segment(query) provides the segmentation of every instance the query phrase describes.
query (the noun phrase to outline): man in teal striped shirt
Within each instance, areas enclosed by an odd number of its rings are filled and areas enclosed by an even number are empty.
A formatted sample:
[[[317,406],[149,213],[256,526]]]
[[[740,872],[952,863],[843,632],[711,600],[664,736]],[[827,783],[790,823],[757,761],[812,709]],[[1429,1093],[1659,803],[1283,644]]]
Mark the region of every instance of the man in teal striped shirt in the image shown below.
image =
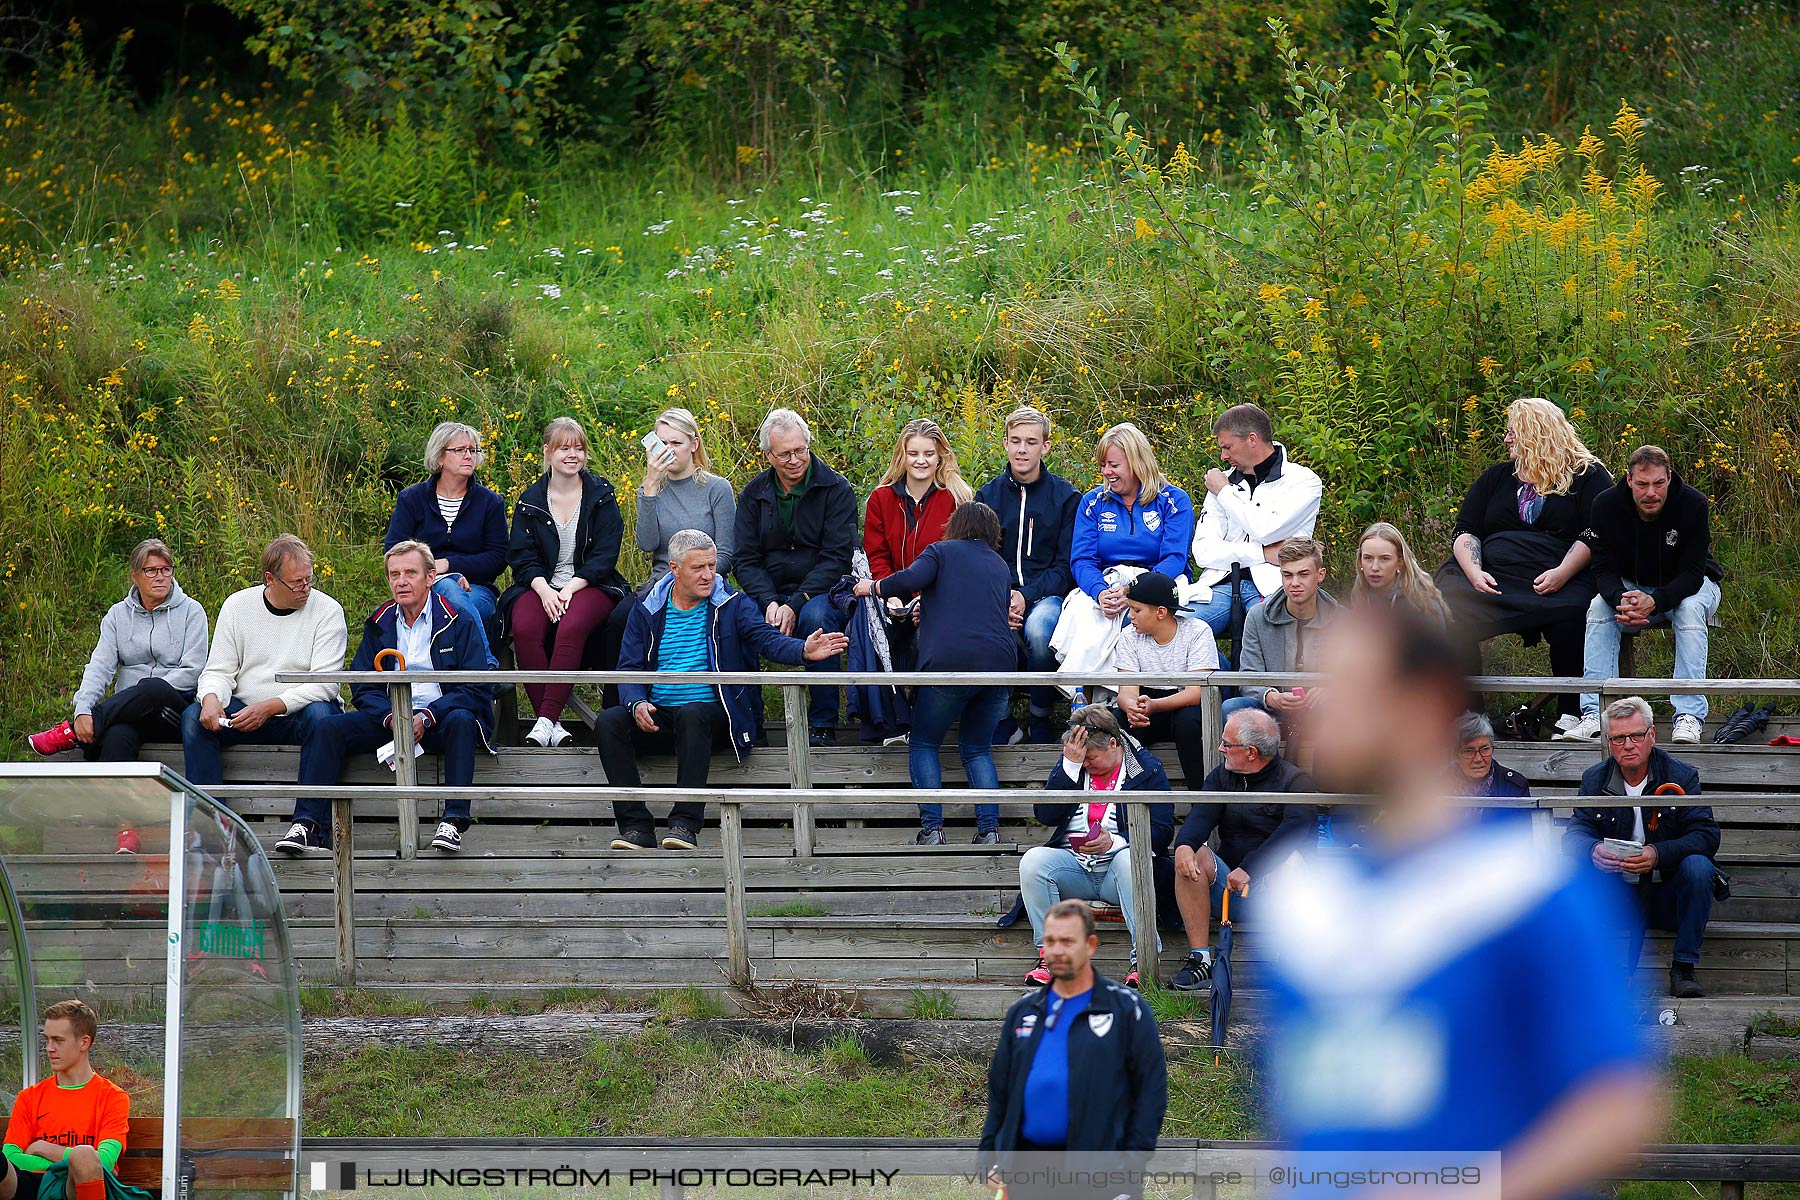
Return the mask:
[[[761,656],[793,665],[841,654],[848,644],[845,634],[816,632],[802,642],[768,626],[744,595],[730,591],[718,577],[716,544],[704,531],[682,530],[670,536],[670,572],[651,589],[629,619],[619,662],[620,670],[652,670],[657,674],[648,688],[636,683],[621,687],[622,705],[604,711],[596,727],[597,748],[609,782],[616,786],[641,787],[637,758],[644,751],[675,755],[677,789],[694,789],[706,786],[712,753],[724,744],[745,755],[753,739],[755,689],[676,682],[683,673],[759,669]],[[655,843],[655,821],[642,801],[618,801],[613,805],[619,832],[610,845],[617,850],[650,849]],[[703,803],[685,799],[674,804],[660,846],[675,850],[695,850],[704,816]]]

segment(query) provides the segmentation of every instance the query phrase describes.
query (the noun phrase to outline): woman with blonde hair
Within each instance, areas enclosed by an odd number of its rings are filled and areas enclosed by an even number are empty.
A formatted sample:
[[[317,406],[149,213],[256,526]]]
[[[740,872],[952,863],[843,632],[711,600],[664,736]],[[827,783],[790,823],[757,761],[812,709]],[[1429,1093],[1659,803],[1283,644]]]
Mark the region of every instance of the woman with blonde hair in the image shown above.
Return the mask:
[[[730,573],[735,542],[736,497],[730,481],[713,472],[698,419],[685,407],[671,407],[658,414],[652,423],[653,440],[647,440],[644,481],[637,491],[634,540],[638,549],[652,556],[649,578],[625,596],[612,612],[603,631],[608,659],[617,661],[631,613],[669,570],[669,540],[681,530],[698,530],[707,534],[716,546],[718,575],[724,579]],[[604,690],[608,705],[616,703],[617,689],[610,684]]]
[[[926,547],[942,538],[952,512],[974,495],[961,476],[955,455],[938,423],[928,418],[915,418],[902,426],[893,449],[890,465],[866,501],[864,543],[872,578],[877,581],[909,567]]]
[[[1579,677],[1582,673],[1586,610],[1596,591],[1589,568],[1590,550],[1578,537],[1587,524],[1594,500],[1612,485],[1611,477],[1557,405],[1541,398],[1521,398],[1510,404],[1504,441],[1510,458],[1486,469],[1466,495],[1457,523],[1452,557],[1439,568],[1435,578],[1463,634],[1474,644],[1507,633],[1519,633],[1529,646],[1541,638],[1548,643],[1552,674]],[[1571,714],[1577,699],[1571,694],[1560,701]],[[1471,666],[1479,672],[1479,653],[1473,654]]]
[[[1446,626],[1449,619],[1448,608],[1438,587],[1418,562],[1406,539],[1393,524],[1384,521],[1374,523],[1364,530],[1358,541],[1357,573],[1352,600],[1357,605],[1374,604],[1405,605],[1417,614],[1441,626]]]
[[[511,621],[517,665],[523,670],[576,670],[583,666],[589,639],[599,631],[630,586],[616,568],[623,537],[623,522],[612,483],[588,470],[589,442],[578,421],[560,416],[546,425],[543,444],[545,473],[524,491],[514,508],[509,557],[514,584],[501,599],[501,610]],[[537,746],[559,746],[572,739],[559,718],[574,688],[568,683],[524,685],[538,719],[525,739]]]
[[[1076,507],[1071,552],[1071,568],[1076,586],[1068,595],[1051,642],[1063,673],[1110,671],[1128,608],[1126,593],[1132,578],[1153,570],[1178,581],[1188,577],[1189,550],[1195,530],[1195,510],[1188,494],[1165,479],[1147,437],[1134,424],[1122,423],[1106,429],[1097,442],[1095,459],[1102,482],[1082,496]],[[1065,687],[1081,703],[1080,689]]]

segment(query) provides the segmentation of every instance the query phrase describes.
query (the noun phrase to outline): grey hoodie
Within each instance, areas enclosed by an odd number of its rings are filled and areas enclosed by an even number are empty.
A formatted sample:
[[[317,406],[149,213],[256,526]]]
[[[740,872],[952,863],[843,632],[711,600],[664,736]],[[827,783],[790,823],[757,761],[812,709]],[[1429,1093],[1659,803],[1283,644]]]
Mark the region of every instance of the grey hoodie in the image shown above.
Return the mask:
[[[1240,669],[1248,671],[1291,672],[1295,670],[1299,642],[1293,635],[1296,619],[1288,612],[1286,590],[1278,590],[1261,603],[1251,608],[1245,617]],[[1338,617],[1340,606],[1331,595],[1322,589],[1318,592],[1316,615],[1309,628],[1322,631]]]
[[[207,657],[209,637],[208,619],[203,606],[183,592],[178,582],[172,581],[169,597],[154,610],[145,609],[134,587],[129,588],[125,597],[111,607],[103,619],[97,643],[74,697],[74,715],[89,715],[106,694],[110,683],[120,692],[148,678],[162,678],[178,691],[193,692]]]

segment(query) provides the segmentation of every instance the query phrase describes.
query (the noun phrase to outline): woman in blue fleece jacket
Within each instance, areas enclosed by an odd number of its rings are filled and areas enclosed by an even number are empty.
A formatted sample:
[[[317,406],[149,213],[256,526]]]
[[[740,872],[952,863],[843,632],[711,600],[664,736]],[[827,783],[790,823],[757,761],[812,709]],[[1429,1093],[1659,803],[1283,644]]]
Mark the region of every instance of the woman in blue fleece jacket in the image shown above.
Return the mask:
[[[1103,574],[1108,568],[1128,563],[1177,578],[1188,574],[1188,558],[1195,527],[1194,507],[1187,493],[1165,480],[1148,440],[1136,426],[1126,422],[1109,428],[1100,438],[1095,453],[1102,484],[1086,493],[1077,507],[1070,562],[1076,586],[1096,601],[1105,617],[1117,618],[1126,611],[1125,586],[1109,586]]]

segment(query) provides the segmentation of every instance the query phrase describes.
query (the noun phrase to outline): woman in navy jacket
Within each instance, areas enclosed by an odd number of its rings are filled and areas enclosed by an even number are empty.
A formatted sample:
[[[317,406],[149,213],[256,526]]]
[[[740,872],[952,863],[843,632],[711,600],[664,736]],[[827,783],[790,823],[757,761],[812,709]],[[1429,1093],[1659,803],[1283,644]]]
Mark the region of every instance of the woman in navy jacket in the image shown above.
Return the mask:
[[[476,627],[489,662],[488,629],[495,624],[499,598],[497,580],[506,566],[508,538],[504,501],[497,493],[473,479],[485,460],[479,433],[468,424],[446,421],[436,426],[427,441],[423,459],[429,478],[400,492],[384,541],[384,551],[404,541],[420,541],[432,548],[438,578],[432,589]]]
[[[524,670],[575,670],[581,668],[589,639],[598,634],[629,585],[616,568],[625,528],[612,484],[587,470],[588,444],[582,427],[570,417],[558,417],[547,425],[544,440],[545,475],[527,488],[515,506],[509,555],[514,584],[501,598],[501,609],[510,619],[518,665]],[[570,684],[525,684],[526,691],[538,718],[525,740],[539,746],[560,746],[571,738],[558,719],[573,690]]]
[[[1000,527],[997,515],[986,505],[972,500],[954,509],[941,540],[925,547],[910,566],[879,580],[859,580],[855,587],[857,596],[893,597],[919,595],[918,671],[1008,672],[1016,665],[1016,647],[1009,619],[1011,587],[1007,564],[999,557]],[[1010,705],[1010,687],[1000,685],[984,687],[921,687],[912,702],[908,773],[914,790],[936,791],[942,784],[939,750],[951,724],[960,718],[959,749],[969,788],[998,790],[999,782],[991,754],[992,735]],[[943,845],[941,804],[920,804],[919,845]],[[975,844],[998,845],[999,805],[978,805]]]

